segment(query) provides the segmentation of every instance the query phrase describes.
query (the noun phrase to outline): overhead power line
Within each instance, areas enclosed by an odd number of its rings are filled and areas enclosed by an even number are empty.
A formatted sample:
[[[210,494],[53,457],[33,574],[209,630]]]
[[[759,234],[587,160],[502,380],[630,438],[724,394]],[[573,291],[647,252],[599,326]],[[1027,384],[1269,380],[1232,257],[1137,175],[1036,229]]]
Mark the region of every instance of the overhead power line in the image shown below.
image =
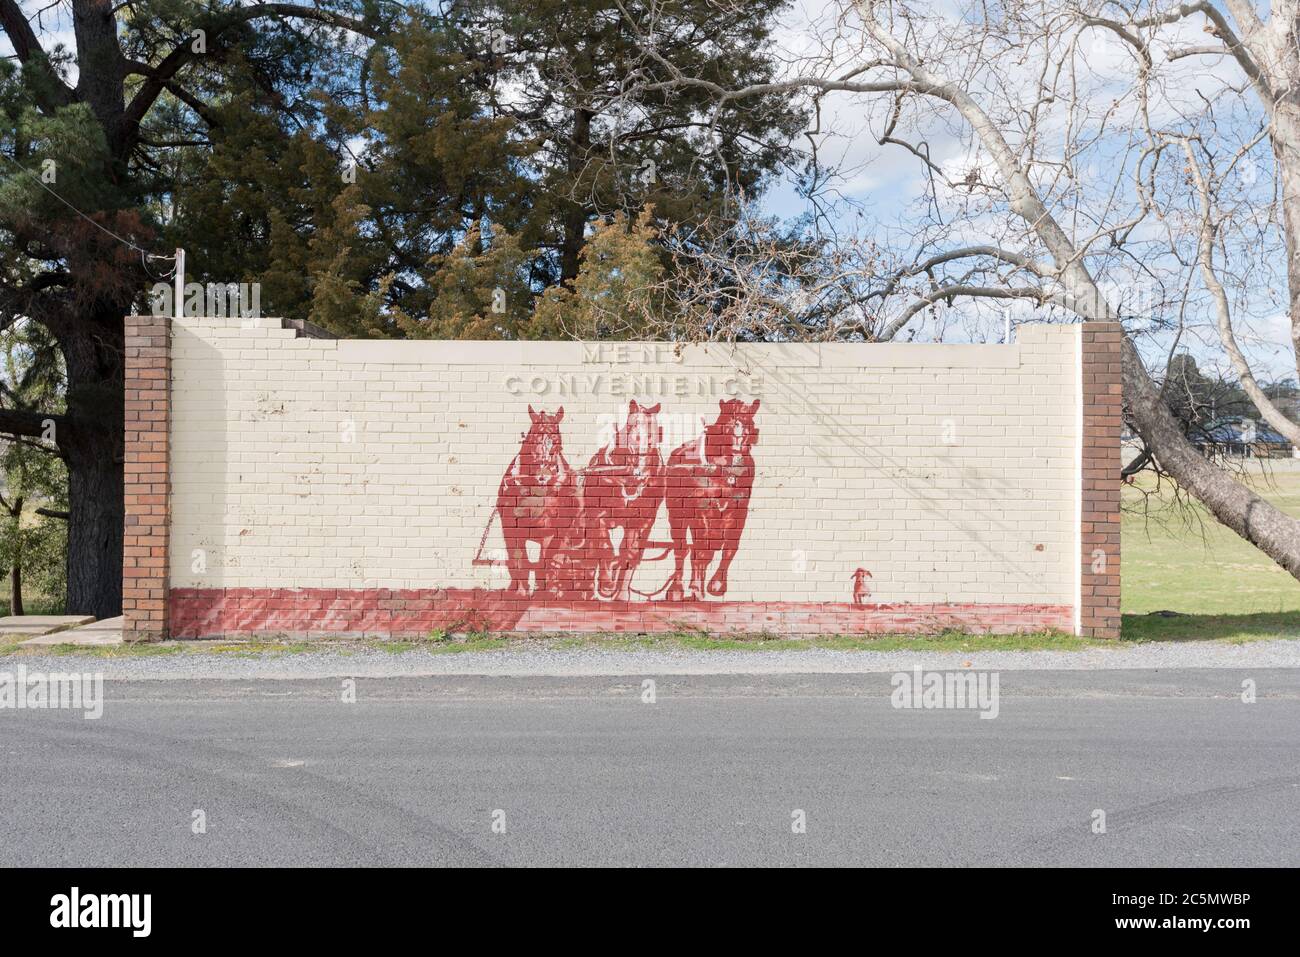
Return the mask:
[[[175,260],[176,256],[170,256],[154,254],[135,243],[115,233],[82,211],[52,188],[35,172],[8,155],[0,152],[2,156],[20,170],[33,178],[37,184],[70,210],[100,231],[128,247],[140,253],[145,272],[154,278],[147,268],[147,260]],[[168,273],[163,278],[172,275]]]

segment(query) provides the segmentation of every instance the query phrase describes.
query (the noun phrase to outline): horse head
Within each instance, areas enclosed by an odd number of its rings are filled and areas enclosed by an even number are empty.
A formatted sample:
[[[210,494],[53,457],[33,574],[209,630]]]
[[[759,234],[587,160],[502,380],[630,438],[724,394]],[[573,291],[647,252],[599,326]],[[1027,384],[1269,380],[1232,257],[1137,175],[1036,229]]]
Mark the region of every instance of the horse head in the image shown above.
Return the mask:
[[[531,422],[530,429],[523,437],[519,458],[524,474],[538,476],[544,478],[557,474],[563,475],[567,470],[567,464],[563,456],[562,439],[559,426],[564,416],[564,410],[562,406],[552,416],[544,411],[535,411],[530,404],[528,411]]]
[[[641,405],[634,399],[630,401],[628,415],[624,425],[615,435],[615,449],[620,453],[638,463],[643,461],[652,453],[657,451],[662,441],[663,430],[656,418],[661,405],[647,406]]]
[[[738,399],[720,400],[720,414],[713,424],[707,428],[709,457],[722,457],[735,462],[748,456],[759,435],[759,431],[753,421],[761,400],[755,399],[750,405]]]

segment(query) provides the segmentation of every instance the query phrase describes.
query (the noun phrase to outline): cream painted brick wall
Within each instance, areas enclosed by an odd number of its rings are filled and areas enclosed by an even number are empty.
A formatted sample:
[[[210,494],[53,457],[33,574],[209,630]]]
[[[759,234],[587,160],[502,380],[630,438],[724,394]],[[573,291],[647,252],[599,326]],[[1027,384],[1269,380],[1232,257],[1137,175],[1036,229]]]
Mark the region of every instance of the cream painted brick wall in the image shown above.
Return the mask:
[[[720,397],[759,398],[756,477],[749,517],[730,576],[729,600],[848,601],[855,568],[870,569],[874,601],[1074,602],[1076,568],[1077,327],[1023,325],[1013,346],[909,344],[687,347],[679,357],[664,344],[381,342],[299,339],[278,322],[186,318],[173,322],[172,587],[504,587],[504,570],[471,565],[486,527],[485,557],[503,554],[499,525],[492,520],[497,488],[528,426],[527,407],[564,410],[564,452],[573,468],[584,467],[611,426],[623,423],[629,398],[661,403],[665,456],[716,417]],[[652,548],[634,581],[638,591],[653,592],[667,579],[672,557]],[[666,514],[661,509],[653,539],[668,541]]]

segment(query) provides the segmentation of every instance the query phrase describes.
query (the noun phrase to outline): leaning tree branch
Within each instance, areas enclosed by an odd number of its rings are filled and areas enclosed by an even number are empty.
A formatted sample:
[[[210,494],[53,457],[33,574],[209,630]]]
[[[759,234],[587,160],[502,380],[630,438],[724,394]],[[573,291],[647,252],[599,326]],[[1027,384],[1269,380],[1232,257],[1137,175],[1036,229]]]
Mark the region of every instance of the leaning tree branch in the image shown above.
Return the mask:
[[[179,100],[187,105],[210,128],[218,128],[221,123],[214,110],[206,103],[182,87],[179,83],[170,80],[164,83],[164,88]]]
[[[981,244],[957,248],[935,255],[920,263],[898,271],[888,279],[882,288],[871,294],[870,298],[886,299],[896,291],[902,280],[929,272],[939,266],[962,259],[984,257],[994,259],[1023,269],[1041,278],[1054,278],[1056,272],[1047,264],[1039,262],[1032,257],[1019,252],[988,244]]]
[[[854,78],[872,69],[895,67],[889,61],[879,60],[857,66],[834,78],[804,77],[748,85],[743,87],[731,88],[704,78],[687,74],[659,52],[652,38],[647,36],[636,19],[629,13],[622,0],[615,0],[624,20],[641,50],[649,59],[668,73],[667,80],[649,81],[638,84],[639,89],[654,92],[669,92],[685,88],[702,90],[712,95],[720,107],[729,102],[780,93],[791,93],[810,88],[820,93],[835,92],[874,93],[907,91],[918,92],[914,83],[905,80],[859,81]]]
[[[0,0],[0,24],[8,36],[18,58],[24,64],[30,62],[36,57],[44,57],[45,53],[31,25],[16,0]]]
[[[986,298],[1015,298],[1028,299],[1043,303],[1051,302],[1068,309],[1070,304],[1063,297],[1048,290],[1030,287],[991,287],[960,284],[951,284],[935,288],[908,306],[901,314],[890,321],[877,337],[878,341],[889,341],[918,313],[938,302],[959,297]]]
[[[70,420],[64,415],[26,410],[8,409],[0,409],[0,435],[8,435],[40,438],[46,434],[49,423],[53,422],[56,436],[59,430],[68,427]]]

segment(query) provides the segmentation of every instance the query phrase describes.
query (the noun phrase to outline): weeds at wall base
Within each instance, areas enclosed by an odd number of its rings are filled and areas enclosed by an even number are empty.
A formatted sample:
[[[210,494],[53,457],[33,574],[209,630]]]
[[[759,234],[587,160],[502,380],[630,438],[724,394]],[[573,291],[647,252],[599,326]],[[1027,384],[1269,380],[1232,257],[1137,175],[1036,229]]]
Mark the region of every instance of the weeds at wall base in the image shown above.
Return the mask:
[[[1078,650],[1090,647],[1114,646],[1114,642],[1080,638],[1059,632],[983,635],[953,631],[930,635],[833,635],[786,637],[770,631],[716,635],[690,629],[657,633],[555,633],[531,635],[509,635],[484,631],[458,632],[432,631],[423,637],[381,638],[350,635],[305,638],[284,634],[208,639],[192,639],[129,643],[116,647],[93,648],[62,645],[29,650],[0,640],[0,656],[30,653],[103,657],[147,657],[171,655],[205,654],[238,657],[275,657],[315,652],[347,655],[375,651],[397,654],[421,651],[435,655],[514,650],[578,650],[797,651],[814,649],[840,651],[881,651]]]
[[[1172,618],[1144,615],[1124,615],[1124,630],[1120,641],[1084,638],[1058,631],[1025,632],[1010,634],[981,634],[952,629],[932,634],[886,635],[831,635],[788,637],[770,631],[717,635],[690,628],[654,633],[559,633],[515,635],[477,631],[453,632],[436,629],[421,637],[385,638],[348,635],[302,637],[285,634],[222,638],[131,642],[118,647],[50,646],[27,649],[18,646],[26,636],[0,636],[0,657],[42,655],[124,658],[211,654],[252,658],[320,652],[345,655],[379,651],[395,655],[421,651],[433,655],[514,650],[583,650],[798,651],[802,650],[954,652],[1115,650],[1133,644],[1215,641],[1237,644],[1263,640],[1300,640],[1300,615],[1291,613],[1247,615],[1182,615]]]

